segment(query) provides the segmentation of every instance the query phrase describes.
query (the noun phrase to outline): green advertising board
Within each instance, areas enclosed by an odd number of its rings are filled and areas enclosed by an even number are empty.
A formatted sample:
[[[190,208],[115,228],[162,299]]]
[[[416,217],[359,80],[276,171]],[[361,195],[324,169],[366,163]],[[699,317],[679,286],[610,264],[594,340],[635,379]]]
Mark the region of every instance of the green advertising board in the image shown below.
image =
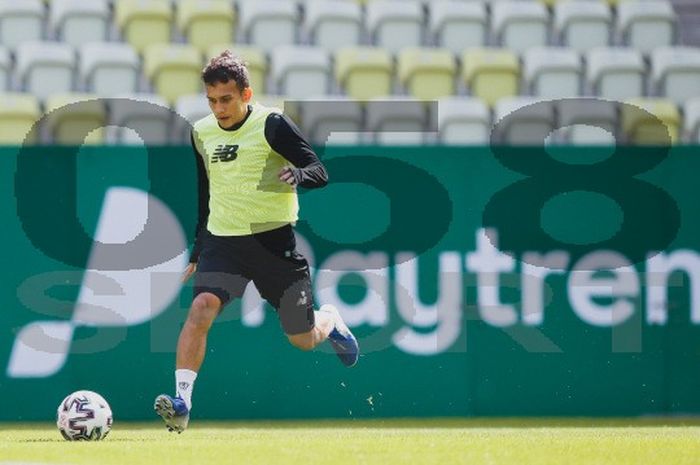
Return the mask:
[[[696,147],[618,149],[613,156],[610,148],[558,148],[549,154],[534,148],[336,146],[322,151],[331,179],[327,188],[300,192],[301,218],[297,226],[300,248],[312,264],[316,302],[336,304],[359,339],[363,354],[356,368],[344,369],[328,346],[307,354],[290,346],[273,312],[250,286],[243,300],[229,304],[211,330],[205,363],[195,388],[193,416],[202,419],[510,415],[624,415],[700,413],[700,210],[697,182],[700,165]],[[151,404],[158,393],[172,391],[176,339],[191,301],[192,283],[180,284],[196,219],[195,164],[189,147],[82,147],[78,153],[66,147],[0,148],[0,209],[4,233],[0,341],[0,393],[6,401],[0,415],[2,421],[50,420],[63,396],[78,389],[93,389],[108,398],[117,420],[155,419]]]

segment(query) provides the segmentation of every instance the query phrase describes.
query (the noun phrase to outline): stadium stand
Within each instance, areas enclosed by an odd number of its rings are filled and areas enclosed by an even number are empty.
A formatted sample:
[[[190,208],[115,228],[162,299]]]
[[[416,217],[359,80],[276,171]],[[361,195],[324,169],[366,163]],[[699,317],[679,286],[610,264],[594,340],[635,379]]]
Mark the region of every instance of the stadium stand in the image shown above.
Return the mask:
[[[672,101],[666,99],[636,98],[627,101],[628,105],[622,106],[622,131],[627,140],[636,145],[660,145],[677,142],[680,130],[680,114],[678,108]]]
[[[107,123],[107,112],[104,104],[93,94],[72,93],[54,94],[46,100],[46,111],[48,115],[45,121],[45,133],[55,143],[61,145],[95,145],[104,143],[105,127]]]
[[[526,96],[517,96],[499,100],[494,109],[494,116],[496,121],[500,122],[500,131],[494,135],[494,142],[505,144],[528,145],[541,145],[555,128],[555,105],[550,102],[544,102],[534,97]]]
[[[137,145],[143,143],[157,145],[164,145],[169,143],[172,121],[171,112],[165,99],[155,94],[122,94],[112,102],[110,110],[110,126],[106,136],[107,142],[118,144],[133,144]]]
[[[575,99],[558,102],[557,108],[559,116],[559,126],[563,129],[559,132],[562,137],[561,142],[576,145],[605,145],[614,143],[618,135],[617,120],[618,110],[615,102],[588,98],[590,99]]]
[[[364,131],[383,126],[369,113],[367,102],[385,96],[397,100],[438,100],[449,107],[420,121],[453,121],[444,125],[450,133],[437,137],[437,142],[454,144],[486,140],[478,125],[494,123],[489,109],[512,109],[515,102],[581,97],[602,98],[604,106],[592,110],[602,130],[575,123],[581,116],[565,102],[555,106],[558,124],[572,123],[562,134],[569,143],[598,143],[619,132],[634,135],[626,140],[638,141],[631,116],[608,111],[615,102],[637,102],[651,107],[673,126],[674,141],[697,140],[697,130],[687,118],[697,117],[692,101],[700,96],[700,2],[681,0],[287,0],[0,0],[0,92],[34,95],[40,111],[52,96],[86,93],[101,96],[155,94],[152,99],[189,114],[203,115],[209,111],[199,78],[203,62],[228,47],[248,63],[256,100],[284,108],[285,100],[324,98],[340,103],[357,99]],[[429,137],[357,137],[344,133],[345,141],[428,141]],[[115,132],[103,139],[110,143],[133,143],[133,135]],[[187,140],[186,130],[175,127],[166,136],[175,144]],[[357,128],[357,121],[339,110],[338,124]],[[112,108],[107,108],[107,120],[113,122]],[[460,121],[468,135],[459,136]],[[151,139],[163,142],[163,131]],[[38,140],[50,142],[50,132]],[[155,128],[163,122],[154,114]],[[464,114],[455,108],[464,102]],[[402,124],[412,132],[416,125]]]
[[[700,97],[695,97],[685,103],[685,131],[688,142],[695,143],[700,143]]]
[[[488,143],[491,129],[491,117],[489,109],[481,99],[469,97],[453,97],[442,98],[438,102],[438,123],[440,142],[450,145],[475,145]]]

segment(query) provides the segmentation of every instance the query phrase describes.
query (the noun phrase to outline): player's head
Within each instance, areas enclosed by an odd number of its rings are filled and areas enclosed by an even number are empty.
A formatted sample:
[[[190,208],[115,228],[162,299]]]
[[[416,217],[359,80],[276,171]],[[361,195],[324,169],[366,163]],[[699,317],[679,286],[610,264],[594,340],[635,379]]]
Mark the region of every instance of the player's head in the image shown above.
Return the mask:
[[[204,83],[209,104],[220,125],[225,128],[234,125],[239,122],[246,116],[247,106],[252,97],[248,71],[244,62],[227,49],[219,55],[211,59],[209,63],[202,72],[202,79]]]

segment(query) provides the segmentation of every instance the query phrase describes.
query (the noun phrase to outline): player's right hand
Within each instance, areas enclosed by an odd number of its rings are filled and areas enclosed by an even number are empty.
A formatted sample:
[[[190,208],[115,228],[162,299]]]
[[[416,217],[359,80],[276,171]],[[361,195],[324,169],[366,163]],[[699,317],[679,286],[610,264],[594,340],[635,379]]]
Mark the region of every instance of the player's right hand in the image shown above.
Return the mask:
[[[183,274],[182,278],[182,282],[184,283],[188,281],[191,275],[196,271],[197,265],[196,263],[189,263]]]

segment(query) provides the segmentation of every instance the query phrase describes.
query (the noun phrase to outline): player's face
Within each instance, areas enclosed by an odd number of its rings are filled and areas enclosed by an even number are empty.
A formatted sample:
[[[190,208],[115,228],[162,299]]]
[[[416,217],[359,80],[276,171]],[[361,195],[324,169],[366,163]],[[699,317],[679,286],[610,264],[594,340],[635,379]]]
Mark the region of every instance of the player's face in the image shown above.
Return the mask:
[[[226,83],[217,82],[213,85],[206,85],[206,92],[210,108],[216,117],[219,125],[223,128],[228,128],[240,122],[245,118],[247,111],[247,106],[252,96],[252,91],[250,87],[246,88],[241,91],[233,80],[230,80]]]

